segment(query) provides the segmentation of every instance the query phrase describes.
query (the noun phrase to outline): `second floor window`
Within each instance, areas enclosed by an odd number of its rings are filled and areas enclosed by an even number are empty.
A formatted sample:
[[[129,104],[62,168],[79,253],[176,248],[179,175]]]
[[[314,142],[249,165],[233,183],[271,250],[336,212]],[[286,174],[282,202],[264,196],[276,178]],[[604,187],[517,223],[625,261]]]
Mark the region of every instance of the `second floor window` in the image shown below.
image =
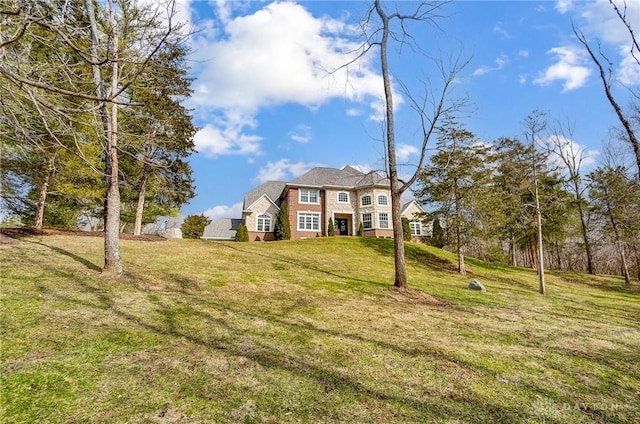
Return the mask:
[[[262,232],[270,232],[271,230],[271,216],[267,214],[262,214],[257,217],[257,231]]]
[[[346,192],[339,192],[337,196],[337,199],[338,203],[348,203],[349,201],[349,194]]]
[[[364,206],[368,206],[372,205],[372,199],[371,195],[363,195],[361,199],[361,205]]]
[[[384,206],[388,205],[388,198],[386,195],[382,194],[377,196],[377,204],[380,205]]]
[[[318,190],[306,189],[300,189],[299,202],[302,203],[307,203],[318,204],[319,202],[319,194]]]

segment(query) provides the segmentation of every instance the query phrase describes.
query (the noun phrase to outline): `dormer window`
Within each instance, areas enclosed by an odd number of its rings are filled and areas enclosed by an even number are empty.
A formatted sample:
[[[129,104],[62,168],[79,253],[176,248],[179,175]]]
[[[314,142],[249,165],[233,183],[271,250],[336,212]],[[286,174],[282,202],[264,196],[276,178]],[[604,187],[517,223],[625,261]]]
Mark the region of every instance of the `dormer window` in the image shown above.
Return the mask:
[[[319,191],[314,189],[300,189],[299,192],[299,203],[315,204],[319,204]]]

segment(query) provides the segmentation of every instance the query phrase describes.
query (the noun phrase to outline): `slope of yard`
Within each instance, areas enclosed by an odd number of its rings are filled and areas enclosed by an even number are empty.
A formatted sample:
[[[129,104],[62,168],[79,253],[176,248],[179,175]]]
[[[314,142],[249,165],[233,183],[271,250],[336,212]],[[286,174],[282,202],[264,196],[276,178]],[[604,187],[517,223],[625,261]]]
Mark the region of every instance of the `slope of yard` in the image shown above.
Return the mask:
[[[453,255],[414,243],[407,246],[410,294],[390,290],[393,278],[392,241],[354,238],[323,238],[302,241],[252,244],[173,240],[159,242],[124,240],[120,243],[127,273],[116,281],[101,277],[102,239],[69,235],[26,236],[1,247],[1,421],[8,423],[313,423],[317,422],[574,423],[640,423],[640,287],[625,288],[619,278],[559,273],[548,275],[548,296],[538,295],[535,272],[469,260],[470,276],[457,276]],[[486,294],[466,290],[469,278],[477,278],[489,288]]]

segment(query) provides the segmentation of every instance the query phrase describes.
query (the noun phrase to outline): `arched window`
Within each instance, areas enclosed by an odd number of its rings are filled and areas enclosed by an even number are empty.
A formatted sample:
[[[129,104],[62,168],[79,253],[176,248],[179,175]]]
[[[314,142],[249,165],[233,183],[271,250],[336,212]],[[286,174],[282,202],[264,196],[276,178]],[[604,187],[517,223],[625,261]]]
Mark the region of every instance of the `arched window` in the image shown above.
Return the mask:
[[[262,214],[257,216],[257,231],[260,232],[270,232],[271,230],[271,216],[267,214]]]
[[[380,205],[384,206],[388,205],[388,198],[386,195],[382,194],[379,194],[377,198],[377,204]]]
[[[372,196],[370,195],[365,195],[361,197],[361,206],[368,206],[372,205]]]

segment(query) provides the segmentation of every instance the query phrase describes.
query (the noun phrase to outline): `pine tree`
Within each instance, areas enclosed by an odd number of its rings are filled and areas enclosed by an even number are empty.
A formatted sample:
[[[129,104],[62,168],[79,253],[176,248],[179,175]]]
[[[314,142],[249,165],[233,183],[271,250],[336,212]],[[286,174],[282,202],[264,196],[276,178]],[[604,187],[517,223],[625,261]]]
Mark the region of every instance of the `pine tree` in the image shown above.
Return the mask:
[[[402,221],[403,237],[405,241],[411,241],[411,228],[409,219],[406,217],[402,217]]]
[[[242,242],[248,242],[249,240],[249,236],[247,227],[243,224],[240,224],[237,229],[235,239],[235,241]]]
[[[203,235],[204,229],[212,220],[201,214],[199,215],[190,215],[186,217],[181,227],[181,230],[184,238],[199,238]]]
[[[335,236],[335,228],[333,219],[330,216],[328,223],[328,227],[327,234],[330,238],[331,237]]]
[[[364,227],[362,221],[359,226],[357,235],[361,237],[364,236]]]
[[[435,247],[442,249],[445,244],[445,236],[444,231],[440,223],[440,218],[436,216],[434,219],[432,227],[432,231],[431,244]]]
[[[291,233],[289,217],[288,206],[286,201],[283,201],[280,206],[280,209],[276,215],[275,223],[274,228],[274,234],[275,240],[289,240],[291,237]]]

